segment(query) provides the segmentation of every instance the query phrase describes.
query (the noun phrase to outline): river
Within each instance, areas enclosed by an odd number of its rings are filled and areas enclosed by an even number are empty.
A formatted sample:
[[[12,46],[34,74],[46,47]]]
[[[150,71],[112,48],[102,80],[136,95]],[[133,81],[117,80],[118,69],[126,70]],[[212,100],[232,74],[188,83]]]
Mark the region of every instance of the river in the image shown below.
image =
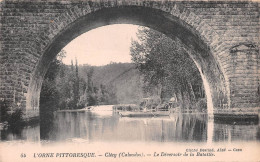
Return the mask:
[[[259,145],[260,137],[260,127],[258,123],[235,124],[237,123],[228,124],[222,122],[218,122],[208,118],[207,114],[176,114],[165,117],[141,118],[135,118],[123,117],[112,111],[112,105],[100,106],[95,107],[90,111],[63,111],[57,112],[52,116],[41,118],[41,123],[37,125],[28,127],[18,130],[1,130],[1,143],[8,147],[6,148],[11,148],[17,144],[24,145],[54,145],[77,144],[86,146],[87,145],[94,147],[98,145],[104,146],[109,143],[117,144],[124,143],[128,143],[128,146],[145,145],[155,144],[153,147],[165,145],[174,145],[179,144],[199,146],[210,146],[208,145],[216,146],[221,143],[229,144],[244,143],[250,143]]]

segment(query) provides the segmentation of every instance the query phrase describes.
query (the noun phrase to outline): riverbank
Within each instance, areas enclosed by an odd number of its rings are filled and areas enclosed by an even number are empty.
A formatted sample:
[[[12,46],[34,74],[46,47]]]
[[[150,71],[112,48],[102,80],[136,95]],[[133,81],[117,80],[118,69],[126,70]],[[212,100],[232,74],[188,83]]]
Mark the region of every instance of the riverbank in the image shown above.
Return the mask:
[[[66,110],[58,110],[55,112],[74,112],[89,111],[112,111],[113,109],[112,107],[115,105],[98,105],[96,106],[89,106],[81,109],[77,109],[69,110],[70,109]]]

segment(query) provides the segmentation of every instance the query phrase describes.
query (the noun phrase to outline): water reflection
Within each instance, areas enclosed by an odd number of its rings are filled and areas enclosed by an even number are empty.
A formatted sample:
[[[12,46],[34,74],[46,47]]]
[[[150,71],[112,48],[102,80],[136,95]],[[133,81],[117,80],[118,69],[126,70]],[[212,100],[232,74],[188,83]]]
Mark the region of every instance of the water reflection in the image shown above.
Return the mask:
[[[18,129],[12,130],[13,129],[2,130],[0,131],[1,135],[1,140],[9,141],[22,140],[33,142],[41,140],[40,139],[40,126],[38,125],[36,126],[30,126]]]
[[[247,141],[260,140],[260,129],[258,125],[244,125],[226,124],[222,124],[214,122],[214,141],[223,141],[227,142],[238,141],[242,140]]]
[[[260,129],[258,124],[252,123],[246,125],[236,124],[226,124],[209,120],[207,114],[176,114],[169,117],[147,118],[133,118],[121,117],[117,114],[110,111],[100,111],[98,112],[82,111],[80,112],[58,112],[54,114],[41,114],[41,124],[33,127],[26,127],[16,132],[9,130],[1,130],[1,140],[8,141],[22,140],[31,141],[38,141],[42,140],[47,141],[66,141],[89,142],[101,141],[102,142],[110,141],[153,142],[204,142],[204,143],[224,141],[230,142],[235,141],[258,141],[259,139]]]
[[[157,141],[162,141],[160,142],[169,141],[206,141],[206,132],[207,127],[206,120],[207,115],[175,115],[170,117],[158,118],[122,118],[118,115],[114,114],[110,116],[101,116],[95,113],[91,112],[62,112],[56,114],[54,125],[54,130],[49,132],[48,136],[49,136],[51,140],[59,141],[74,138],[82,138],[89,141]]]

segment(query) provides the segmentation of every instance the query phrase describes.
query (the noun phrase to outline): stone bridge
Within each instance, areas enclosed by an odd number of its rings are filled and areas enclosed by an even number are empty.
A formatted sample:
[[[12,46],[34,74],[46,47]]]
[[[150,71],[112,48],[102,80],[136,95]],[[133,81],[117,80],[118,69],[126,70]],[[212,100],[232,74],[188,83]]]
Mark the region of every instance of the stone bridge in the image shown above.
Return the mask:
[[[202,77],[205,88],[209,90],[206,93],[209,113],[220,114],[240,114],[245,115],[258,114],[260,102],[259,72],[259,2],[245,2],[204,1],[170,1],[164,0],[160,1],[144,0],[100,0],[96,1],[86,0],[3,0],[0,5],[0,98],[8,101],[9,106],[15,109],[19,108],[24,110],[26,117],[39,116],[39,100],[42,82],[50,62],[66,44],[81,34],[95,28],[111,24],[133,24],[145,26],[161,32],[174,40],[187,51],[196,64]]]

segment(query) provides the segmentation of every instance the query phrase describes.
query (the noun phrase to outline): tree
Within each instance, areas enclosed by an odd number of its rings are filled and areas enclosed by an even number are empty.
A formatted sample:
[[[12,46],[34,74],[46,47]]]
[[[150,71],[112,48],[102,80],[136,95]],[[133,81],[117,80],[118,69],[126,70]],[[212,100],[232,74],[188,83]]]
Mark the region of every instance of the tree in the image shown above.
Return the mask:
[[[75,71],[75,77],[74,81],[75,81],[73,86],[74,98],[75,107],[73,108],[77,109],[78,107],[78,103],[80,98],[79,89],[79,80],[78,65],[77,58],[74,60],[76,60]]]
[[[50,64],[49,68],[44,77],[44,79],[42,85],[41,93],[40,98],[40,102],[43,107],[46,107],[43,105],[53,105],[51,110],[49,111],[55,111],[52,109],[57,109],[60,99],[59,90],[56,84],[58,77],[58,75],[62,66],[62,59],[65,57],[66,53],[63,49]]]
[[[155,93],[161,98],[162,102],[166,101],[173,96],[177,96],[178,100],[182,103],[182,107],[186,108],[190,108],[195,101],[196,101],[196,97],[193,88],[194,85],[202,85],[202,81],[198,70],[196,66],[185,50],[179,46],[176,42],[162,34],[153,30],[143,27],[138,29],[137,40],[132,40],[132,44],[130,49],[132,58],[132,60],[136,65],[136,66],[143,75],[145,83],[144,90],[151,95]]]

